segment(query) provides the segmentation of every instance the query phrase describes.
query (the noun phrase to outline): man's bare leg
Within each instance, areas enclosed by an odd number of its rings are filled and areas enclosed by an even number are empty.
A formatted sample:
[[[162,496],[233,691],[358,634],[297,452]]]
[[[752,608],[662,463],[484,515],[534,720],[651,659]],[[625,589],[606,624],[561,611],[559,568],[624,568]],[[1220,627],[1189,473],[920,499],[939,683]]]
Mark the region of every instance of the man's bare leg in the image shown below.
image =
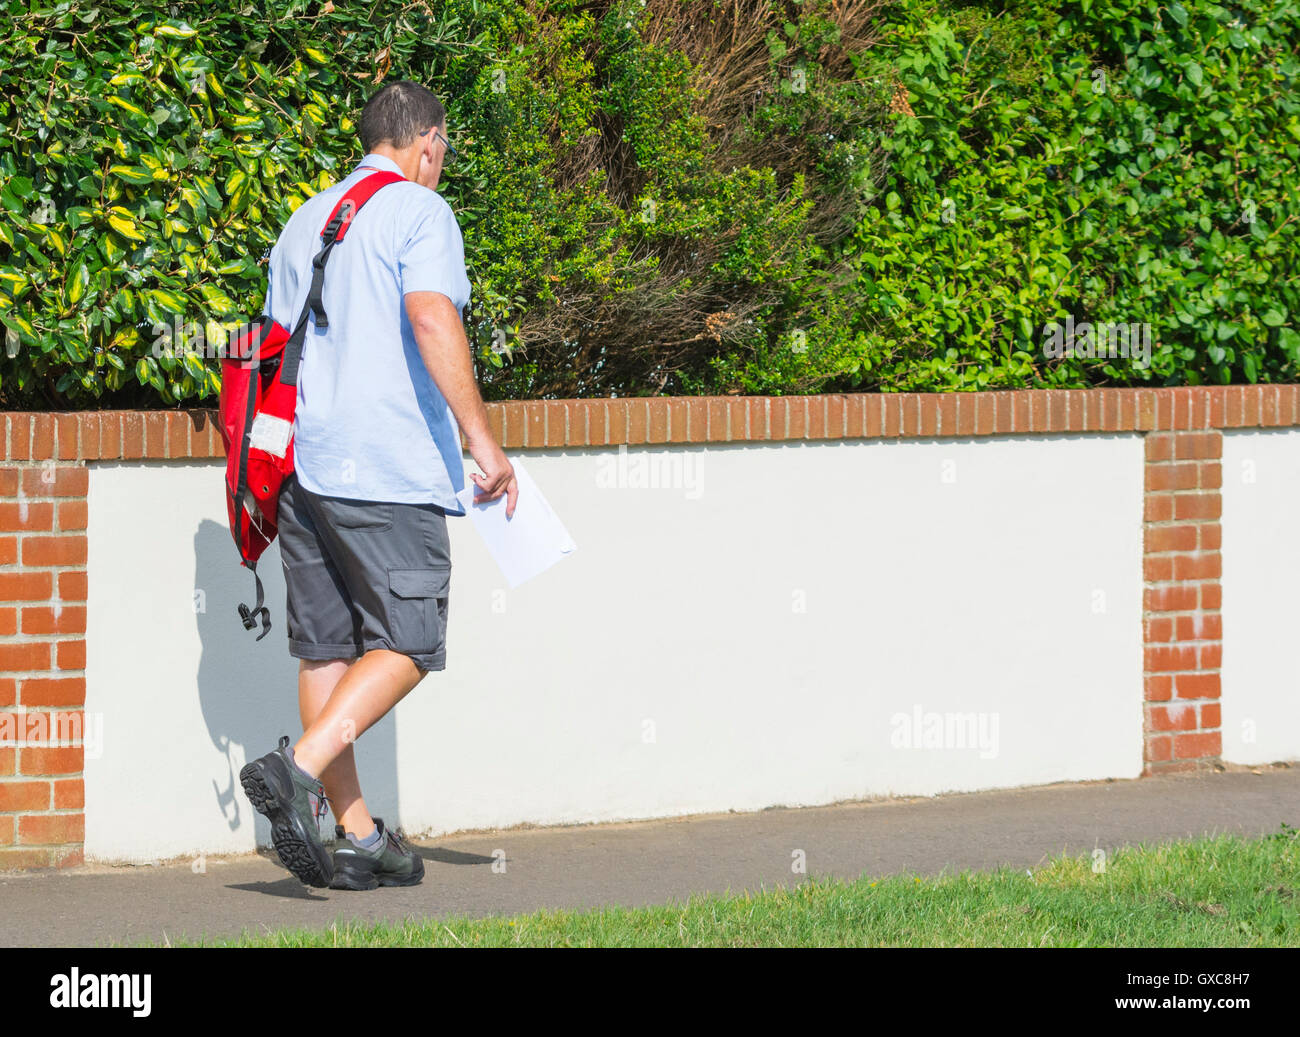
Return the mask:
[[[425,674],[407,655],[376,648],[355,661],[335,660],[324,662],[300,661],[299,704],[305,731],[293,749],[296,764],[322,781],[338,823],[358,838],[364,839],[375,829],[361,794],[352,743],[390,710],[418,684]]]
[[[325,788],[336,822],[360,839],[367,838],[374,828],[360,788],[351,742],[319,776]],[[317,718],[353,660],[336,660],[326,661],[300,660],[298,694],[302,727],[305,732]]]

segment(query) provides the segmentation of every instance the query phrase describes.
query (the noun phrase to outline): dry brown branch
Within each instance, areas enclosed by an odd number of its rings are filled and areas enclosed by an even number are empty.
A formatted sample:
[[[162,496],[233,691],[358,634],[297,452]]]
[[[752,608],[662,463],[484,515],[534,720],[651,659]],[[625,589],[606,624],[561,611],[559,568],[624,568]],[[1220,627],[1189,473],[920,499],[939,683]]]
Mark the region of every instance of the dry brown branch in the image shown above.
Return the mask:
[[[873,20],[883,0],[833,0],[822,9],[835,24],[838,37],[808,56],[792,51],[777,62],[767,44],[769,32],[781,35],[789,14],[780,0],[648,0],[641,35],[646,44],[681,52],[691,64],[694,99],[691,112],[707,130],[703,161],[724,176],[733,168],[772,169],[785,206],[800,204],[793,187],[802,181],[804,199],[816,199],[798,231],[772,244],[771,269],[783,269],[799,258],[805,237],[832,245],[856,217],[859,201],[848,187],[818,181],[823,150],[817,137],[844,132],[845,112],[803,105],[799,135],[754,130],[754,112],[782,96],[782,81],[810,57],[814,73],[842,82],[854,77],[853,54],[874,45]],[[788,285],[779,280],[739,285],[723,284],[712,269],[737,241],[740,228],[722,228],[707,241],[648,236],[630,249],[620,275],[636,287],[618,292],[582,281],[554,284],[559,303],[529,307],[518,319],[518,335],[527,357],[549,376],[531,390],[541,396],[661,388],[681,369],[698,369],[707,358],[750,340],[765,313],[788,303]],[[648,183],[616,115],[596,109],[590,127],[548,126],[554,147],[553,182],[560,192],[583,192],[596,182],[614,205],[632,212]],[[550,48],[548,32],[559,32],[541,0],[529,0],[539,28],[543,66],[534,75],[559,77],[561,70],[549,66],[562,50],[558,37]],[[598,22],[614,5],[604,0],[581,9]],[[864,123],[880,113],[863,110],[846,116]],[[593,51],[586,55],[597,77],[602,56]],[[873,172],[880,169],[884,153],[870,156]],[[610,247],[627,249],[631,243],[621,240]],[[592,237],[607,229],[591,227]]]

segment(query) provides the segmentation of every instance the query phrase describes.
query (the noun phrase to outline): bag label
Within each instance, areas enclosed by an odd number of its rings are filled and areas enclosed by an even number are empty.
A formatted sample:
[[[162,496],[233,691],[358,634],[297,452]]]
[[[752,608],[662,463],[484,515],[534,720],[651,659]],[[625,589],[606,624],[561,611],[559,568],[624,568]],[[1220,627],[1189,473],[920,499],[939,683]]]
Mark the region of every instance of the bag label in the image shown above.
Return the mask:
[[[258,413],[255,418],[250,435],[250,447],[264,451],[283,460],[292,434],[292,421],[281,418],[265,413]]]

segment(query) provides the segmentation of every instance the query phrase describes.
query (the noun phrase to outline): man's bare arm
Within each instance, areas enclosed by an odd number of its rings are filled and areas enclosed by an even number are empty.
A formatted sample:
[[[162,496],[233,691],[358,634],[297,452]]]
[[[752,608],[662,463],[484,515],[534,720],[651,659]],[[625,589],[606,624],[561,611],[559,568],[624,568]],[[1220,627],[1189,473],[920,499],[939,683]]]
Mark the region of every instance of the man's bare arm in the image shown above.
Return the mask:
[[[517,497],[517,485],[511,465],[489,428],[486,410],[474,376],[471,358],[460,315],[449,298],[438,292],[421,291],[406,293],[404,303],[422,360],[465,435],[471,455],[484,474],[470,473],[481,493],[476,499],[484,501],[496,500],[504,493],[507,497],[507,518],[513,514]]]

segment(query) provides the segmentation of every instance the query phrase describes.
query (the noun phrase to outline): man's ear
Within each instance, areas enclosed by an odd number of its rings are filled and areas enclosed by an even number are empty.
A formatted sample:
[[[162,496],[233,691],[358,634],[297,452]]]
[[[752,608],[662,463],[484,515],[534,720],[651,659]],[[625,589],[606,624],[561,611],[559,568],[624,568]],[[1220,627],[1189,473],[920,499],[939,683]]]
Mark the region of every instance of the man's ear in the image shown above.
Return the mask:
[[[433,147],[433,135],[431,132],[423,141],[419,158],[419,170],[416,178],[422,180],[432,169],[434,160]]]

